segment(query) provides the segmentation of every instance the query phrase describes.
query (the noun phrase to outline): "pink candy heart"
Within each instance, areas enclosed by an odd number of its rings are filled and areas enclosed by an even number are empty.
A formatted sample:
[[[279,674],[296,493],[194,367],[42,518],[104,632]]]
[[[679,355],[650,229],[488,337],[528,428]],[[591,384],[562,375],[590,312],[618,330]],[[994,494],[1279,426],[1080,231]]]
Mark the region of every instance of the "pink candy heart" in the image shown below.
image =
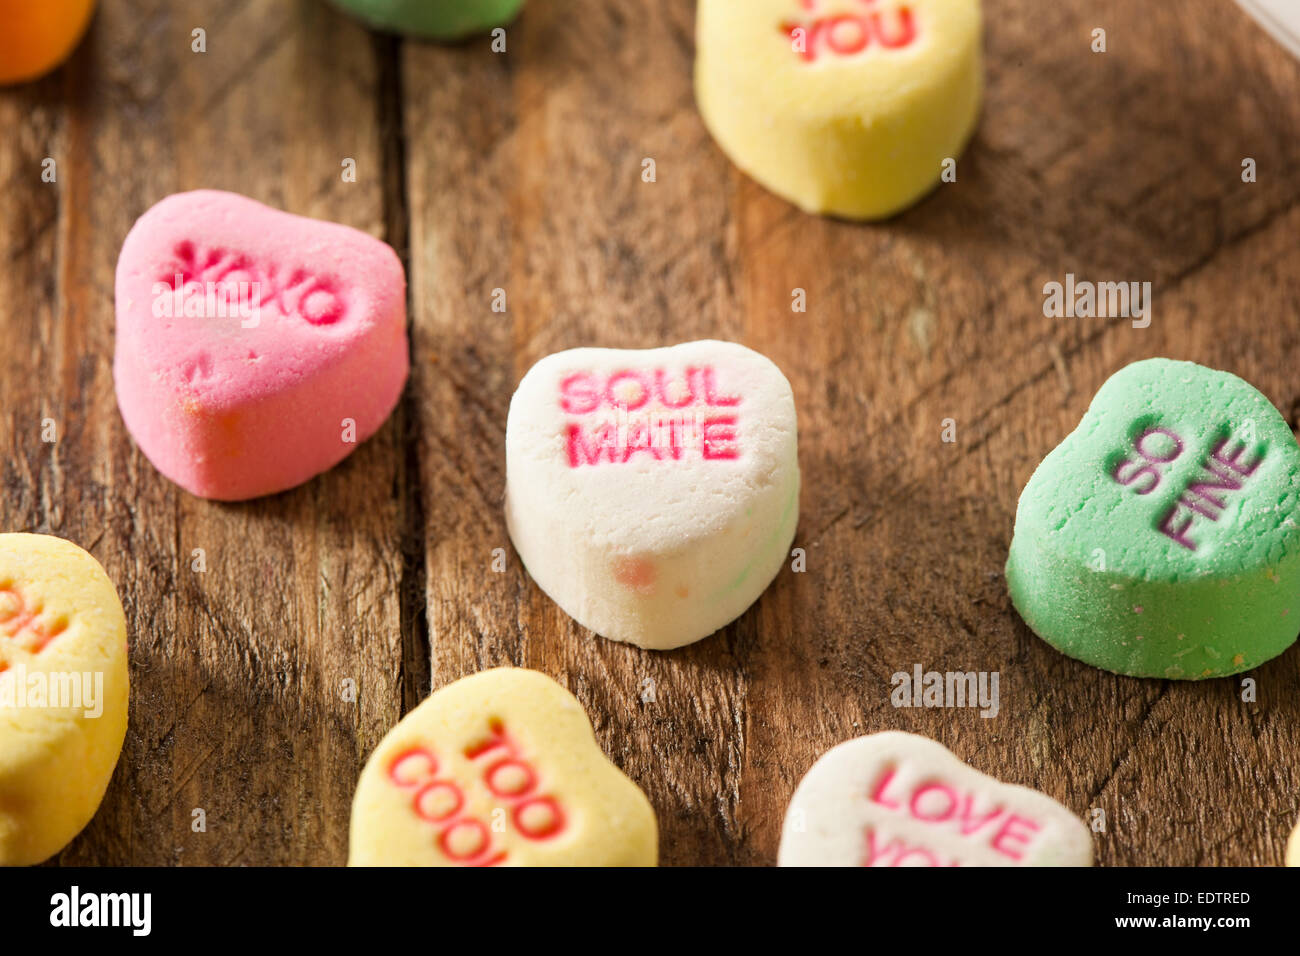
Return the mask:
[[[296,486],[338,463],[382,425],[400,396],[409,368],[403,268],[394,251],[383,242],[350,227],[287,214],[233,193],[202,190],[168,196],[136,221],[123,245],[116,273],[117,334],[114,373],[119,408],[130,433],[157,470],[198,496],[239,501]]]

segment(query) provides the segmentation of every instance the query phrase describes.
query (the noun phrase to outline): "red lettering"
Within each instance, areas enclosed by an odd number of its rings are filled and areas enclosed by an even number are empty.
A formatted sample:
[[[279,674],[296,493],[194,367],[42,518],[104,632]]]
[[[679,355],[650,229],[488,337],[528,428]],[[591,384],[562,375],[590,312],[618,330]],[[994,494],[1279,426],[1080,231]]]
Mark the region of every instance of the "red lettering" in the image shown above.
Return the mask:
[[[704,392],[706,404],[710,406],[732,407],[740,404],[742,398],[732,395],[718,395],[716,389],[715,372],[712,367],[705,367],[702,372],[704,380]]]
[[[965,798],[965,802],[961,814],[961,834],[968,836],[975,833],[1000,816],[1003,812],[1003,807],[996,807],[984,816],[979,818],[973,817],[973,795],[968,793]]]
[[[639,451],[651,453],[656,460],[661,459],[660,450],[652,440],[651,429],[642,423],[635,423],[628,426],[628,439],[622,454],[622,462],[626,463],[632,455]]]
[[[493,794],[502,797],[519,797],[531,791],[536,786],[536,777],[531,767],[520,760],[507,758],[493,764],[484,772],[484,779]],[[512,769],[522,777],[517,783],[499,783],[497,777],[506,769]]]
[[[875,835],[872,829],[868,827],[865,831],[866,843],[866,854],[861,864],[862,866],[869,867],[876,865],[876,860],[892,850],[896,853],[901,849],[901,844],[897,839],[893,840],[882,849],[878,851],[875,845]],[[888,774],[892,776],[892,770]]]
[[[864,17],[848,14],[841,14],[830,19],[827,26],[826,35],[827,44],[832,51],[841,55],[851,55],[863,51],[867,46],[871,35],[869,26]],[[849,40],[844,40],[844,26],[851,27]]]
[[[456,816],[464,805],[464,796],[459,787],[451,781],[435,780],[422,786],[413,799],[413,807],[420,818],[430,822],[441,822]]]
[[[792,47],[804,61],[810,63],[816,61],[824,50],[838,56],[852,56],[863,52],[870,46],[873,38],[886,50],[902,49],[915,42],[918,32],[914,15],[910,7],[904,5],[896,10],[892,29],[886,25],[885,15],[878,11],[857,14],[845,13],[817,17],[808,22],[782,21],[777,28],[792,42]],[[806,0],[802,3],[805,10],[813,11],[814,5]]]
[[[670,388],[673,383],[666,380],[666,372],[662,369],[657,369],[655,373],[656,392],[660,404],[665,408],[676,409],[687,407],[695,402],[695,392],[693,376],[688,372],[682,381],[685,396],[675,402],[670,396]]]
[[[607,378],[588,372],[571,373],[560,382],[560,410],[573,415],[586,415],[610,405],[618,414],[607,419],[596,418],[586,423],[571,421],[565,423],[565,454],[570,468],[607,463],[627,463],[639,453],[646,453],[658,461],[683,459],[683,452],[697,447],[705,460],[728,460],[740,458],[739,419],[733,415],[721,415],[702,421],[700,407],[734,408],[742,403],[742,397],[721,388],[717,370],[711,366],[687,367],[679,377],[674,377],[664,368],[616,371]],[[696,406],[693,413],[684,410]]]
[[[483,754],[492,750],[505,747],[513,753],[513,746],[506,736],[504,725],[500,720],[494,718],[489,721],[489,735],[483,740],[476,743],[465,749],[464,754],[466,758],[471,760],[476,759]]]
[[[485,853],[490,845],[490,836],[487,829],[480,821],[473,819],[461,819],[443,830],[438,838],[438,845],[445,856],[458,862],[468,862]],[[462,834],[457,841],[461,846],[453,845],[452,840],[457,833]],[[467,844],[466,839],[473,841]]]
[[[927,866],[936,867],[945,865],[954,867],[959,865],[956,859],[947,864],[942,864],[935,854],[929,850],[918,846],[908,846],[896,837],[881,848],[877,849],[874,831],[868,826],[865,830],[865,854],[860,864],[865,867],[882,866],[896,867],[904,865],[903,861],[911,857],[920,856],[925,858]],[[888,855],[892,853],[892,860]]]
[[[392,759],[388,767],[388,777],[398,787],[415,790],[410,808],[418,818],[436,826],[435,844],[448,860],[470,866],[493,866],[507,859],[506,851],[493,852],[491,834],[481,821],[465,814],[466,800],[460,782],[436,778],[439,762],[431,750],[419,746],[406,749]],[[548,839],[560,833],[566,825],[566,814],[557,799],[549,795],[533,796],[538,787],[538,776],[532,765],[522,756],[500,719],[489,720],[487,736],[464,749],[467,760],[477,760],[490,753],[504,751],[504,755],[490,763],[483,772],[482,780],[489,792],[512,806],[512,816],[516,829],[526,838],[532,840]]]
[[[576,468],[583,464],[597,465],[602,457],[612,463],[616,460],[615,455],[617,435],[617,429],[611,424],[600,425],[596,430],[595,442],[589,444],[585,439],[582,427],[576,423],[570,423],[567,428],[567,450],[569,467]]]
[[[917,819],[929,822],[942,822],[951,818],[957,807],[957,795],[950,787],[938,782],[931,782],[917,788],[913,793],[909,806],[912,816]],[[942,792],[946,799],[946,806],[941,813],[922,813],[919,806],[924,796],[932,792]]]
[[[601,392],[591,375],[582,372],[569,375],[560,382],[561,396],[560,405],[565,412],[571,414],[587,414],[600,406]]]
[[[738,437],[736,428],[738,421],[737,416],[718,416],[706,420],[703,424],[703,432],[702,453],[704,458],[710,460],[736,459],[740,457],[737,443]]]
[[[26,649],[33,654],[40,653],[52,641],[68,628],[67,619],[60,619],[48,625],[41,622],[37,617],[43,612],[40,603],[30,607],[15,586],[0,586],[0,634],[13,640],[26,632],[28,639]]]
[[[912,12],[909,7],[904,6],[899,8],[897,12],[898,22],[897,28],[892,36],[887,35],[882,24],[882,13],[873,11],[871,18],[875,36],[882,46],[888,49],[898,49],[910,45],[916,38],[917,33]]]
[[[400,754],[390,763],[389,772],[390,779],[399,786],[404,787],[414,786],[423,778],[432,776],[437,772],[438,762],[432,754],[422,748],[412,748]],[[403,772],[401,768],[412,761],[424,763],[423,770]]]
[[[628,411],[635,411],[645,406],[650,399],[652,394],[651,388],[639,373],[634,371],[620,371],[609,378],[606,388],[606,400],[611,407],[622,408]],[[620,395],[620,385],[625,382],[634,382],[638,390],[638,396],[634,402]]]
[[[926,861],[923,865],[931,867],[937,867],[941,864],[932,852],[920,847],[909,847],[901,850],[895,857],[891,865],[896,867],[904,865],[903,861],[909,857],[914,856],[923,856]]]
[[[516,806],[513,812],[514,823],[519,832],[529,839],[536,840],[548,839],[558,834],[563,829],[565,821],[564,813],[554,797],[544,796],[526,800]],[[525,815],[532,815],[532,821],[527,820]]]
[[[900,805],[895,802],[887,800],[883,797],[885,792],[896,773],[896,769],[890,767],[881,778],[869,798],[871,801],[890,808],[891,809],[899,809]]]

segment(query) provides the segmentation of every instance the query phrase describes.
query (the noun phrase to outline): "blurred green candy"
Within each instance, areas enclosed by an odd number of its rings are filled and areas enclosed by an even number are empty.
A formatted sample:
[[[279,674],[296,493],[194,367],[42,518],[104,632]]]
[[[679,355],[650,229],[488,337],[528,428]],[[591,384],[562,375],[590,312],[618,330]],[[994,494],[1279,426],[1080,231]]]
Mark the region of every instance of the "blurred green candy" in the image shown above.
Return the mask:
[[[334,5],[358,17],[373,29],[435,40],[457,40],[507,24],[516,16],[525,0],[330,0]]]

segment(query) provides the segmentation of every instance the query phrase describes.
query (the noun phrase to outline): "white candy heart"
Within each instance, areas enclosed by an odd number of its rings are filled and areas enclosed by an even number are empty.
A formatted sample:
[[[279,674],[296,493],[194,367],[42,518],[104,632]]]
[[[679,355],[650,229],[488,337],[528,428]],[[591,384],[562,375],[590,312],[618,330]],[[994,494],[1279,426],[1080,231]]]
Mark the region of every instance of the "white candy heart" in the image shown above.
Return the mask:
[[[972,769],[944,747],[928,738],[903,732],[885,732],[853,739],[828,751],[813,766],[796,789],[785,819],[778,860],[780,866],[1091,866],[1093,853],[1089,829],[1065,807],[1037,791],[1001,782]]]
[[[798,521],[797,425],[792,390],[779,369],[764,356],[734,343],[700,341],[651,350],[577,349],[546,356],[524,376],[511,403],[507,427],[507,523],[517,551],[533,578],[571,617],[605,637],[661,650],[701,639],[739,616],[754,602],[781,568]]]

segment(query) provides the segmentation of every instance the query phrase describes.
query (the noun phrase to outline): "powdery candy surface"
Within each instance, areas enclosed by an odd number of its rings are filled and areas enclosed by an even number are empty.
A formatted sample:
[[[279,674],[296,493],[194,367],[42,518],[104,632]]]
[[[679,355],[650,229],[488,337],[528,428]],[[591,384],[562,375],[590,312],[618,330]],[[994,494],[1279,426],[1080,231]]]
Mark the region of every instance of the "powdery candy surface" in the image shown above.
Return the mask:
[[[699,0],[696,23],[695,91],[700,113],[714,138],[736,165],[770,190],[810,212],[867,220],[889,216],[921,198],[953,166],[976,126],[982,93],[981,13],[978,0]]]
[[[1000,782],[969,767],[943,746],[923,736],[892,731],[857,738],[832,748],[816,762],[796,788],[784,824],[778,860],[780,866],[1091,866],[1093,857],[1092,838],[1086,826],[1065,807],[1035,790]]]
[[[125,617],[114,587],[97,560],[76,545],[51,535],[0,534],[0,865],[35,865],[58,853],[94,817],[120,754],[126,730],[129,690]]]
[[[499,667],[461,679],[435,692],[384,737],[362,771],[352,807],[349,865],[358,866],[653,866],[657,861],[657,822],[646,795],[603,756],[579,702],[559,684],[537,671]]]
[[[1251,669],[1289,648],[1300,629],[1300,449],[1286,421],[1261,393],[1236,376],[1187,362],[1152,359],[1131,364],[1106,380],[1079,425],[1036,469],[1020,498],[1006,572],[1011,597],[1029,627],[1063,653],[1093,665],[1130,676],[1193,679],[1220,677]]]
[[[198,191],[173,195],[156,204],[137,221],[123,244],[116,275],[117,333],[114,373],[119,408],[130,433],[158,471],[196,495],[226,500],[246,499],[294,487],[338,463],[379,428],[396,404],[408,372],[404,273],[391,247],[350,227],[286,214],[229,192]]]
[[[712,340],[649,350],[577,349],[554,354],[538,362],[523,378],[511,402],[507,427],[507,525],[518,553],[537,584],[578,622],[606,637],[651,648],[674,648],[706,637],[744,612],[771,582],[788,554],[798,518],[797,418],[790,384],[770,360],[740,345]]]

